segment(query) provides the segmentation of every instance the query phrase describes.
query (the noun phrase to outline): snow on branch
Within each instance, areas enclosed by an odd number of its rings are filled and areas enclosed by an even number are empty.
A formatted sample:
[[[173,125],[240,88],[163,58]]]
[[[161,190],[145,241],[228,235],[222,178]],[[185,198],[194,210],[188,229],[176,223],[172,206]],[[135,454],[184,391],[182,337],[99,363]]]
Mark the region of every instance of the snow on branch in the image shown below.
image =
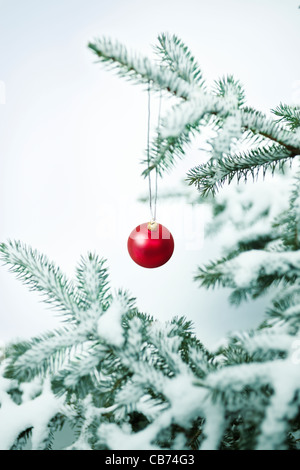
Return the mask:
[[[284,147],[291,152],[292,156],[300,155],[300,137],[298,133],[289,131],[285,129],[275,121],[271,119],[266,117],[263,113],[257,111],[250,108],[244,108],[241,113],[242,121],[242,126],[250,130],[254,133],[258,133],[265,137],[271,140],[276,142]]]
[[[276,108],[271,110],[278,118],[275,122],[280,122],[285,125],[291,130],[294,130],[300,127],[300,106],[294,105],[287,105],[283,103],[280,103]]]
[[[162,122],[161,134],[162,138],[174,137],[178,137],[189,127],[197,127],[197,126],[206,114],[218,114],[222,116],[227,116],[231,108],[231,104],[227,103],[225,99],[222,99],[204,92],[199,91],[194,96],[192,100],[186,101],[174,107],[172,112],[165,117]]]
[[[288,162],[292,157],[291,153],[283,146],[274,144],[274,145],[266,147],[254,149],[238,154],[229,155],[214,162],[210,161],[208,163],[195,167],[188,172],[186,180],[190,185],[194,184],[202,195],[206,195],[210,192],[215,193],[219,186],[223,186],[225,182],[230,183],[235,177],[238,183],[242,178],[246,181],[249,176],[254,179],[261,170],[264,174],[269,168],[273,173],[276,167]]]
[[[77,269],[77,273],[78,287],[83,294],[86,300],[91,304],[92,304],[98,301],[100,305],[104,300],[107,295],[108,291],[108,280],[107,282],[108,274],[107,270],[105,266],[106,259],[99,259],[98,256],[90,253],[86,257],[82,257],[81,262]]]
[[[300,337],[296,335],[295,336],[288,334],[284,324],[282,327],[282,331],[278,328],[265,329],[254,332],[251,335],[246,333],[242,334],[238,333],[234,335],[234,343],[241,346],[251,354],[257,353],[256,357],[262,357],[264,352],[270,356],[276,351],[284,353],[288,356],[292,354],[294,344]]]
[[[175,318],[164,324],[137,311],[132,298],[120,290],[105,308],[100,302],[99,310],[98,282],[106,288],[106,276],[102,276],[103,263],[95,256],[86,276],[86,269],[80,272],[82,291],[90,297],[80,321],[66,328],[27,342],[7,346],[4,377],[0,376],[5,388],[7,383],[23,384],[34,375],[33,370],[51,374],[52,393],[60,398],[43,417],[42,425],[35,425],[33,419],[27,420],[28,426],[37,426],[32,435],[33,446],[42,447],[47,440],[44,423],[52,421],[60,409],[55,404],[67,404],[63,416],[78,426],[77,438],[69,448],[74,449],[93,448],[93,441],[96,448],[145,448],[153,449],[181,447],[199,449],[217,449],[232,439],[231,421],[238,412],[247,429],[247,410],[257,406],[256,427],[260,426],[267,437],[251,442],[251,446],[285,446],[285,436],[289,428],[288,417],[294,417],[297,409],[291,403],[298,386],[297,380],[291,381],[289,376],[294,370],[287,362],[293,365],[294,343],[298,337],[279,329],[257,333],[251,337],[242,336],[231,339],[226,349],[216,355],[207,351],[191,331],[191,323],[182,318]],[[228,282],[250,287],[256,275],[276,275],[285,277],[293,275],[293,265],[296,272],[300,262],[294,252],[256,254],[253,250],[249,256],[226,260],[228,264],[236,262],[236,270],[224,263],[221,270]],[[10,428],[11,437],[9,442],[2,438],[9,449],[15,440],[20,448],[24,438]],[[286,387],[284,391],[275,379],[284,367],[286,375]],[[269,386],[275,394],[271,401],[260,391]],[[270,432],[271,424],[277,421],[281,423],[275,434]],[[285,397],[284,405],[278,410],[277,395]],[[6,257],[15,250],[12,243],[7,249]],[[38,398],[33,397],[29,409],[33,410]],[[21,418],[18,429],[28,429]],[[251,271],[243,271],[246,260]],[[266,420],[263,420],[265,410],[268,405]],[[273,352],[272,360],[264,360]],[[0,415],[5,408],[1,402]],[[244,274],[243,283],[239,275]]]
[[[64,314],[75,320],[80,316],[80,311],[82,307],[82,299],[79,293],[73,285],[65,276],[60,269],[54,266],[44,255],[40,255],[30,247],[24,245],[18,241],[13,242],[9,241],[6,245],[5,243],[0,244],[0,257],[5,263],[11,266],[11,271],[16,273],[17,277],[31,289],[38,291],[45,296],[45,302],[49,303]]]
[[[44,301],[63,311],[69,324],[33,339],[5,345],[0,358],[0,446],[9,449],[22,449],[31,442],[33,449],[48,449],[55,430],[65,421],[76,427],[74,442],[66,448],[75,450],[126,449],[277,449],[296,448],[300,405],[299,395],[300,327],[299,174],[289,201],[284,178],[279,186],[274,178],[272,192],[257,187],[246,192],[238,186],[229,198],[213,199],[212,212],[220,226],[227,220],[235,229],[234,243],[222,258],[199,269],[196,279],[205,287],[224,286],[232,289],[230,300],[236,304],[250,297],[255,298],[265,293],[269,286],[280,286],[264,321],[253,331],[233,334],[209,352],[195,336],[190,322],[178,317],[163,323],[146,314],[139,312],[133,299],[124,291],[112,293],[108,286],[108,273],[104,259],[90,253],[81,259],[74,282],[68,280],[57,267],[44,256],[19,242],[0,244],[0,256],[29,288],[44,293]],[[209,161],[189,172],[190,179],[205,195],[225,182],[257,175],[258,171],[272,170],[300,154],[298,109],[281,104],[274,114],[280,119],[274,120],[246,106],[243,86],[231,76],[220,79],[210,93],[205,88],[200,67],[185,44],[177,36],[161,35],[156,51],[161,63],[152,63],[147,57],[129,51],[121,43],[104,38],[88,44],[100,61],[124,77],[145,85],[151,82],[154,90],[167,90],[178,102],[163,119],[161,128],[150,149],[150,168],[143,173],[157,169],[160,174],[173,167],[177,158],[182,158],[193,139],[207,125],[215,134],[209,141]]]
[[[90,336],[90,326],[85,328],[77,325],[69,327],[63,327],[47,334],[36,337],[25,343],[18,342],[15,344],[10,345],[10,354],[11,360],[6,369],[6,375],[21,380],[29,380],[38,375],[44,374],[50,371],[53,374],[62,368],[72,351],[74,352],[83,342],[87,341]]]
[[[163,33],[158,38],[159,45],[155,46],[155,51],[158,55],[163,65],[164,65],[175,73],[181,78],[191,84],[194,83],[203,88],[204,86],[204,82],[201,70],[197,62],[186,45],[177,36]]]
[[[146,84],[151,81],[152,85],[157,89],[164,89],[178,97],[186,99],[190,96],[194,89],[192,85],[188,83],[171,70],[156,65],[147,58],[136,52],[131,52],[121,43],[104,37],[89,43],[88,47],[96,54],[100,61],[107,65],[112,69],[117,71],[120,76],[130,79],[137,83]]]
[[[51,432],[49,425],[52,419],[62,411],[64,398],[57,398],[52,392],[49,378],[43,382],[39,381],[21,385],[20,390],[22,397],[21,403],[16,402],[13,398],[13,393],[19,385],[8,379],[4,379],[2,375],[3,371],[3,364],[0,369],[0,450],[11,450],[19,437],[26,433],[31,434],[31,450],[38,450],[44,449]]]
[[[196,184],[204,196],[226,181],[230,182],[236,174],[238,179],[260,168],[265,172],[269,167],[272,171],[276,165],[300,154],[300,138],[297,132],[298,110],[281,106],[274,113],[292,124],[288,127],[245,105],[245,92],[240,82],[230,75],[217,80],[210,93],[205,87],[200,67],[185,44],[176,35],[162,34],[158,37],[158,44],[155,49],[160,60],[159,65],[152,63],[149,59],[129,50],[119,42],[104,37],[89,44],[89,48],[99,57],[100,61],[108,65],[123,77],[128,78],[137,83],[152,83],[155,89],[166,90],[182,100],[163,118],[159,133],[152,141],[150,151],[150,166],[147,158],[144,162],[147,166],[143,172],[144,177],[154,170],[160,174],[172,168],[177,158],[184,156],[193,137],[200,133],[201,128],[214,124],[217,135],[211,142],[211,155],[207,166],[193,168],[188,175],[188,181]],[[251,150],[241,155],[231,152],[231,145],[242,141],[244,135],[257,136],[263,139],[266,146],[262,149]],[[219,167],[213,168],[212,163],[219,162]]]
[[[296,278],[300,276],[300,252],[269,252],[262,250],[250,250],[236,255],[231,259],[224,259],[214,262],[203,268],[199,268],[199,273],[195,279],[200,280],[202,284],[209,287],[219,283],[225,287],[244,289],[252,296],[258,295],[275,282],[280,280],[293,283]]]

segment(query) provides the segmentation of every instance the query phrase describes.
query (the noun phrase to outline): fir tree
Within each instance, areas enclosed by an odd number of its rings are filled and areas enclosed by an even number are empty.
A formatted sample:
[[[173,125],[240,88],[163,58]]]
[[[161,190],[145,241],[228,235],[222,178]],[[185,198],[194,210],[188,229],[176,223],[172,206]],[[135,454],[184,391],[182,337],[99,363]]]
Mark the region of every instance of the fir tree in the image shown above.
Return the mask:
[[[273,299],[256,330],[233,333],[217,351],[208,351],[195,336],[190,322],[184,318],[175,318],[170,322],[162,323],[138,310],[131,295],[122,291],[113,292],[109,286],[106,261],[91,253],[81,259],[74,282],[70,280],[44,256],[19,242],[1,243],[0,250],[2,259],[30,289],[41,291],[45,301],[61,312],[64,326],[27,341],[8,344],[2,357],[0,381],[0,446],[9,449],[23,448],[30,437],[33,449],[50,449],[53,433],[65,423],[74,427],[75,436],[69,449],[296,449],[300,431],[300,352],[300,202],[299,198],[300,174],[295,169],[300,151],[300,108],[282,103],[272,111],[275,119],[245,105],[245,92],[240,82],[230,76],[219,79],[212,90],[208,89],[197,61],[187,47],[178,37],[164,34],[159,37],[155,51],[157,63],[130,51],[123,45],[104,37],[88,45],[100,61],[135,83],[149,85],[176,100],[171,112],[163,118],[161,127],[151,146],[150,163],[143,172],[144,176],[154,170],[161,176],[186,154],[188,146],[204,127],[212,130],[207,161],[189,171],[185,180],[198,189],[194,200],[210,201],[215,220],[208,230],[222,230],[228,222],[234,230],[232,245],[224,247],[223,257],[199,268],[195,280],[203,287],[223,286],[231,289],[230,301],[238,305],[269,292]],[[249,184],[236,186],[237,182],[260,175],[274,174],[275,185],[257,182],[257,188],[263,186],[264,196],[258,203]],[[277,171],[294,162],[287,177],[280,176]],[[11,425],[8,431],[7,416]]]

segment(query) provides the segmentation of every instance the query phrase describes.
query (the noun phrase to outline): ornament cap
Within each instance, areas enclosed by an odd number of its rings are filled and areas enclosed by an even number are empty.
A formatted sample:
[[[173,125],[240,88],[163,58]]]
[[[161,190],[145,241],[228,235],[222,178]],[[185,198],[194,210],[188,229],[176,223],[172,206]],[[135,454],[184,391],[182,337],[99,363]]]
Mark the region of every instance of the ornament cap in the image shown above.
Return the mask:
[[[147,230],[153,231],[157,231],[158,229],[158,224],[153,218],[148,224],[147,228],[149,229]]]

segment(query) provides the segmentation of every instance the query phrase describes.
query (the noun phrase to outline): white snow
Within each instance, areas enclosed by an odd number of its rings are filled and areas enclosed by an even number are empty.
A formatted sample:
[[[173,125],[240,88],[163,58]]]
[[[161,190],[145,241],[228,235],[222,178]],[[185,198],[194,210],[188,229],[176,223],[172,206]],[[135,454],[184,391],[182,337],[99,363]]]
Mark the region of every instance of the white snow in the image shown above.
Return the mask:
[[[218,214],[211,222],[207,228],[208,235],[217,233],[216,243],[220,244],[225,250],[232,249],[239,241],[256,238],[270,232],[272,222],[279,214],[287,209],[290,190],[290,185],[292,178],[290,172],[283,176],[276,174],[272,176],[268,174],[264,178],[260,177],[253,182],[250,177],[245,185],[243,181],[237,186],[234,182],[230,185],[225,185],[222,189],[215,197],[216,202],[221,205],[225,205],[225,210]],[[218,235],[219,228],[223,228],[222,229]]]
[[[199,412],[203,406],[203,400],[206,394],[206,391],[200,387],[195,385],[195,377],[189,373],[181,373],[181,374],[167,382],[164,388],[164,395],[167,397],[171,404],[171,409],[169,410],[174,418],[175,422],[184,426],[188,421],[190,419],[197,416],[197,410]]]
[[[115,298],[112,302],[110,306],[102,315],[99,319],[97,328],[99,336],[107,342],[116,346],[121,347],[124,342],[124,338],[122,324],[122,315],[126,313],[126,307],[123,303],[121,299]]]
[[[214,404],[210,398],[206,398],[204,405],[204,413],[206,419],[204,429],[205,438],[201,445],[200,450],[217,450],[224,431],[225,422],[224,415],[224,408],[221,403],[216,401]]]
[[[36,382],[32,382],[32,389],[30,392],[30,384],[26,384],[26,391],[25,395],[26,401],[18,405],[14,403],[10,396],[6,393],[12,385],[11,381],[3,378],[0,374],[0,400],[1,404],[0,413],[0,450],[9,450],[20,433],[32,427],[32,435],[31,439],[32,445],[32,450],[38,450],[40,445],[47,434],[47,426],[49,422],[59,411],[63,403],[64,397],[58,398],[54,396],[51,390],[49,380],[45,381],[41,389],[41,394],[30,401],[29,397],[35,395],[37,386]]]
[[[291,273],[291,270],[295,270],[300,272],[300,252],[268,252],[260,250],[250,250],[250,251],[242,253],[232,260],[227,262],[224,267],[224,271],[234,280],[236,286],[241,288],[248,287],[253,280],[254,282],[262,269],[265,275],[272,275],[277,272],[280,275]]]
[[[275,333],[274,328],[276,331],[276,326],[271,329],[267,329],[256,332],[254,336],[250,337],[249,336],[241,339],[240,343],[242,343],[244,349],[251,353],[252,353],[258,350],[270,351],[274,350],[281,351],[290,352],[293,344],[298,337],[285,333]]]
[[[286,430],[287,420],[293,418],[297,412],[297,405],[296,401],[292,406],[292,401],[299,387],[299,365],[293,363],[290,356],[287,359],[270,361],[262,363],[254,363],[231,366],[226,367],[209,375],[206,380],[206,385],[222,390],[239,392],[244,389],[245,384],[252,385],[270,384],[273,389],[273,394],[266,412],[265,418],[262,424],[260,437],[256,449],[267,450],[281,449],[282,444]],[[214,432],[218,432],[218,413],[214,420]]]
[[[285,449],[283,436],[285,435],[288,421],[294,418],[298,411],[298,406],[296,402],[292,405],[293,399],[295,398],[296,390],[299,389],[299,366],[294,364],[290,360],[275,364],[270,369],[272,381],[272,385],[274,392],[271,398],[270,404],[267,409],[265,418],[262,424],[259,439],[256,450],[280,450]]]

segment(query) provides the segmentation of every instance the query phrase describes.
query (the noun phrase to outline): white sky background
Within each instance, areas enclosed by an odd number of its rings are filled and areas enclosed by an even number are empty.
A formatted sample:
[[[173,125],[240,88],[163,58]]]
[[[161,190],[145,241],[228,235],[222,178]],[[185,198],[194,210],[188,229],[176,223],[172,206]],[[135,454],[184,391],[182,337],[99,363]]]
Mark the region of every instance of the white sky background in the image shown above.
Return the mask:
[[[132,262],[126,250],[127,237],[132,229],[149,218],[149,206],[136,203],[137,198],[147,190],[147,182],[141,178],[141,164],[146,143],[147,97],[142,88],[119,78],[95,63],[95,58],[86,46],[89,40],[102,34],[118,39],[133,49],[149,54],[159,32],[177,33],[192,50],[209,82],[230,72],[245,85],[248,104],[265,111],[278,105],[280,101],[291,103],[299,91],[299,1],[291,0],[164,0],[140,1],[62,0],[0,0],[0,80],[6,84],[6,104],[0,104],[0,240],[19,239],[46,254],[71,276],[81,254],[93,250],[108,259],[112,287],[126,287],[136,298],[140,309],[164,320],[176,315],[185,315],[194,322],[199,338],[207,345],[211,345],[229,331],[254,326],[262,319],[261,312],[264,301],[252,303],[237,310],[227,305],[227,292],[199,289],[192,279],[198,265],[217,256],[218,248],[215,241],[205,240],[201,249],[191,250],[187,236],[189,223],[194,234],[202,234],[201,209],[162,204],[158,204],[158,219],[172,231],[175,239],[175,253],[169,263],[156,270],[145,270]],[[0,340],[31,336],[58,324],[59,319],[41,303],[38,294],[29,292],[4,266],[0,268]],[[195,148],[177,167],[175,171],[160,181],[159,189],[175,188],[188,169],[200,161],[199,152]]]

